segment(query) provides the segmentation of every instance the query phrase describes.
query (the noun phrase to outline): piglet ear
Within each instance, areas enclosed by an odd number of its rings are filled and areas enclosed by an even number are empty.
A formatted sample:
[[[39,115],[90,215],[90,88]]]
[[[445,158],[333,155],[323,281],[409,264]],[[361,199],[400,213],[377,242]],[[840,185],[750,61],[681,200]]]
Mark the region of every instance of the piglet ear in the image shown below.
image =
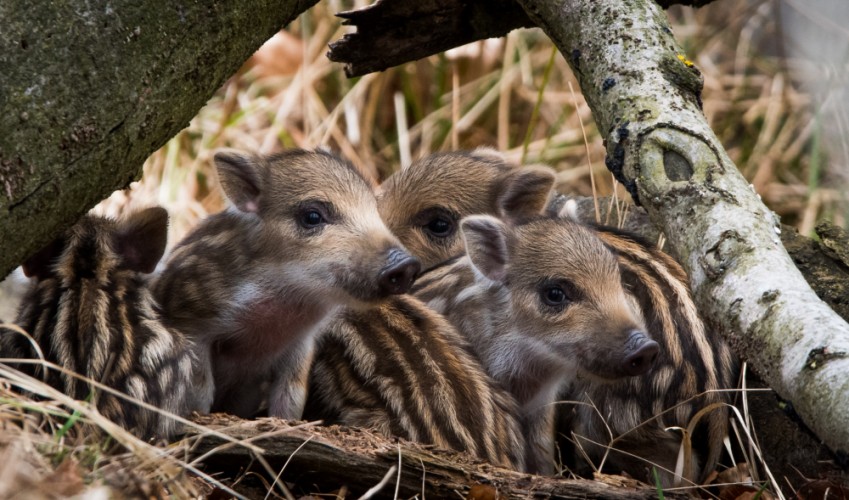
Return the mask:
[[[116,253],[121,257],[124,267],[138,272],[149,273],[154,271],[165,250],[167,241],[168,221],[168,213],[163,207],[151,207],[132,214],[119,223],[117,233],[114,240]]]
[[[40,280],[48,278],[53,272],[53,266],[64,249],[65,241],[65,237],[60,237],[55,239],[47,245],[31,256],[21,265],[25,276],[30,277],[35,277]]]
[[[507,163],[507,159],[505,155],[499,151],[493,148],[485,146],[479,146],[471,152],[471,155],[474,156],[502,163]]]
[[[466,246],[466,252],[472,264],[483,275],[494,282],[502,282],[506,277],[508,261],[507,234],[507,227],[499,220],[490,216],[471,216],[461,220],[461,230]]]
[[[227,197],[240,211],[250,213],[258,213],[262,179],[260,171],[262,165],[257,157],[232,151],[223,151],[215,154],[214,159],[220,182]]]
[[[540,214],[546,209],[555,181],[555,174],[551,168],[540,165],[534,165],[520,168],[512,171],[502,179],[499,186],[498,203],[499,216],[506,219],[521,218]]]

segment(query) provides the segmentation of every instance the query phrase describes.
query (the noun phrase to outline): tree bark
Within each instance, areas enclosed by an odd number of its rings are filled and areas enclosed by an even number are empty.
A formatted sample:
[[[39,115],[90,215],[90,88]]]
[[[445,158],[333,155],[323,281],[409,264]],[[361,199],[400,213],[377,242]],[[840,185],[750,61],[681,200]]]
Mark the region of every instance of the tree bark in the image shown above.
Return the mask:
[[[325,492],[336,490],[343,486],[356,495],[362,494],[388,476],[388,482],[378,494],[377,498],[394,498],[396,486],[399,498],[410,498],[419,495],[423,498],[483,498],[534,498],[557,499],[589,498],[612,499],[645,499],[658,497],[656,489],[642,483],[617,476],[602,476],[595,481],[536,476],[500,468],[473,459],[463,454],[433,448],[399,440],[389,440],[366,430],[339,426],[294,428],[283,420],[268,418],[248,422],[228,415],[217,414],[195,418],[197,422],[240,440],[250,440],[251,444],[263,448],[263,457],[276,474],[286,464],[280,478],[304,489],[303,493],[314,493],[316,487]],[[252,462],[253,454],[248,448],[225,443],[219,438],[207,436],[198,440],[192,447],[195,458],[210,453],[202,462],[207,473],[223,478],[239,475]],[[400,463],[401,471],[386,475],[390,468]],[[668,492],[666,498],[680,498],[684,495]],[[267,477],[269,484],[275,478]]]
[[[143,160],[184,127],[210,97],[263,42],[318,0],[255,0],[239,3],[215,1],[207,2],[141,3],[128,0],[45,2],[10,0],[0,4],[0,140],[0,277],[4,275],[104,197],[139,177]]]
[[[849,445],[849,326],[813,293],[781,245],[777,217],[764,206],[726,154],[704,118],[700,108],[701,76],[674,40],[663,11],[654,3],[646,0],[598,2],[591,0],[519,0],[528,14],[551,37],[576,74],[599,129],[606,135],[607,165],[664,232],[673,249],[688,270],[699,309],[780,396],[792,402],[804,422],[834,451],[845,454]]]

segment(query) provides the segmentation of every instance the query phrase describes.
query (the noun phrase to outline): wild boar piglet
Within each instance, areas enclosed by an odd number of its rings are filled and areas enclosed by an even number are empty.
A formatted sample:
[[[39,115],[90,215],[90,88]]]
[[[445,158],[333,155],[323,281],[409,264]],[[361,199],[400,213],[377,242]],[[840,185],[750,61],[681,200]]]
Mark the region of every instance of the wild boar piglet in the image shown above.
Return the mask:
[[[598,379],[612,379],[642,375],[650,369],[660,348],[646,333],[644,323],[624,291],[615,257],[590,229],[565,220],[537,217],[518,224],[508,224],[490,216],[474,216],[463,219],[461,229],[468,255],[426,273],[416,295],[439,308],[465,335],[490,375],[511,393],[518,402],[528,449],[526,460],[531,471],[551,474],[554,469],[554,441],[553,421],[556,397],[563,384],[583,376]]]
[[[314,340],[322,325],[341,306],[361,308],[408,290],[420,268],[418,262],[407,253],[380,218],[373,189],[351,164],[325,151],[290,150],[270,157],[222,151],[214,156],[221,185],[232,207],[205,220],[175,248],[154,288],[168,325],[186,334],[195,343],[194,392],[190,407],[201,412],[224,411],[245,417],[252,416],[267,399],[270,415],[289,419],[301,417]]]
[[[459,230],[460,219],[469,215],[488,214],[510,219],[540,214],[545,208],[555,181],[554,170],[544,166],[527,166],[519,168],[511,164],[498,152],[487,148],[480,148],[472,151],[459,151],[432,154],[416,161],[406,169],[398,171],[381,184],[379,192],[379,210],[387,225],[405,246],[422,264],[422,269],[426,270],[460,254],[464,249]]]
[[[154,207],[134,213],[119,221],[88,214],[24,263],[23,271],[35,280],[23,301],[16,323],[31,335],[46,360],[150,404],[177,414],[186,413],[184,404],[191,370],[190,354],[187,341],[180,333],[168,330],[161,322],[157,305],[149,290],[149,276],[162,256],[166,245],[168,214],[163,208]],[[45,376],[50,385],[77,399],[93,397],[99,411],[106,417],[144,437],[169,437],[177,424],[171,419],[142,408],[137,404],[97,389],[69,373],[43,369],[39,365],[21,364],[19,369],[32,375]],[[40,357],[29,340],[11,329],[0,333],[0,356],[34,359]]]

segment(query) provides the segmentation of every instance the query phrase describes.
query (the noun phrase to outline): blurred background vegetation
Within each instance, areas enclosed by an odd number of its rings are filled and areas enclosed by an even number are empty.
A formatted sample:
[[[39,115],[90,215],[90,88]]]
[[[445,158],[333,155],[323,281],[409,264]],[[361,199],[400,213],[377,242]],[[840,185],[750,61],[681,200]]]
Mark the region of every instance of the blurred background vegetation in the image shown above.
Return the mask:
[[[370,3],[368,1],[323,1],[266,44],[216,94],[185,129],[146,161],[143,180],[99,205],[99,211],[116,216],[124,209],[159,203],[172,213],[172,243],[205,215],[224,208],[210,159],[216,148],[229,147],[268,153],[285,148],[327,146],[343,154],[378,182],[402,164],[431,152],[488,145],[506,152],[511,160],[548,163],[559,171],[559,189],[567,193],[627,196],[604,167],[605,148],[569,66],[540,30],[516,30],[504,38],[478,42],[380,73],[348,80],[340,66],[326,59],[327,44],[348,31],[333,14]],[[839,18],[842,0],[819,0],[820,12],[797,0],[718,1],[698,10],[674,7],[667,12],[674,32],[685,53],[704,74],[704,113],[734,162],[771,209],[808,236],[818,220],[826,218],[843,227],[847,224],[846,180],[849,161],[845,105],[845,70],[849,32]]]

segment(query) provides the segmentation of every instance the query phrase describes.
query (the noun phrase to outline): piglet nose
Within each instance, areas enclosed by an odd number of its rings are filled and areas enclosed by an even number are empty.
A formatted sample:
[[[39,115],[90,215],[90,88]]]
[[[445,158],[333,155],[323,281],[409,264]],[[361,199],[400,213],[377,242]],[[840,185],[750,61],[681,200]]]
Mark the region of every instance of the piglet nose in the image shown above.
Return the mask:
[[[402,250],[398,249],[393,249],[389,252],[387,265],[380,272],[378,278],[379,287],[385,294],[403,294],[409,291],[420,270],[420,265],[419,261]]]
[[[649,338],[642,332],[638,330],[635,330],[630,333],[626,346],[626,352],[629,352],[624,359],[624,371],[632,376],[640,375],[646,373],[652,366],[659,352],[659,345],[654,341]]]

